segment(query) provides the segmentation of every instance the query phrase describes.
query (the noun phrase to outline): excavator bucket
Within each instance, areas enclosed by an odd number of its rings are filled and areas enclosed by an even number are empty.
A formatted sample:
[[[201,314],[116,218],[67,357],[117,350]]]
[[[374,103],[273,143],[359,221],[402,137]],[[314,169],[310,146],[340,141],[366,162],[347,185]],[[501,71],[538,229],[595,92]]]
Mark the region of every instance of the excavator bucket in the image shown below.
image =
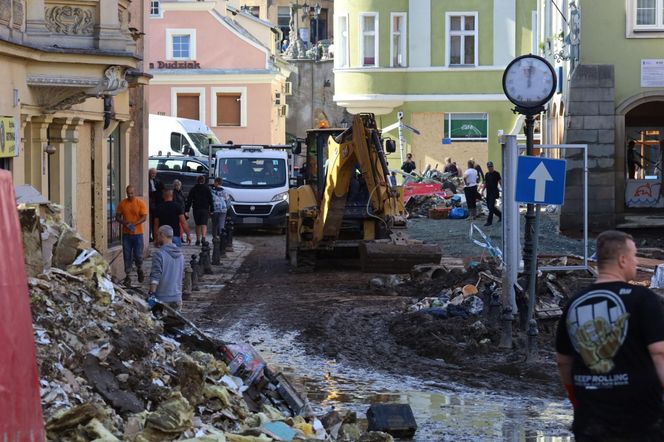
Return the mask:
[[[419,241],[402,238],[396,239],[393,237],[392,239],[369,241],[364,241],[359,243],[359,252],[361,268],[363,272],[372,273],[408,273],[413,266],[423,264],[439,264],[442,256],[442,252],[439,245],[426,243]]]

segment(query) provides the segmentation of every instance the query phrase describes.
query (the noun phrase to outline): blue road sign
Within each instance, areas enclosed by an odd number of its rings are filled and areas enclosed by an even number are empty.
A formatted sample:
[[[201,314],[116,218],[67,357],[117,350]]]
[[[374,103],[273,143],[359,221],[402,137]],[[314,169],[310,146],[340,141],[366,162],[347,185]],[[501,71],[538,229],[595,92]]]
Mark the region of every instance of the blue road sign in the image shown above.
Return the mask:
[[[564,199],[565,185],[566,165],[566,160],[548,159],[539,157],[527,156],[519,156],[517,165],[516,188],[516,193],[515,200],[519,202],[527,203],[561,205]]]

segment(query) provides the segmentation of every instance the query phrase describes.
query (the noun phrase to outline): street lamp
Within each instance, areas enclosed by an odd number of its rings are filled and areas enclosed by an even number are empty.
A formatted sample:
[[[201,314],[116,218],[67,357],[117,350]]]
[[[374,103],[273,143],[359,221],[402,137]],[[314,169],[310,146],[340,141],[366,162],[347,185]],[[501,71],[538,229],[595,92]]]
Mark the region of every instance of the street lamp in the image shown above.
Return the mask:
[[[315,34],[312,33],[312,43],[315,44],[318,42],[319,33],[318,32],[318,19],[322,9],[319,3],[314,6],[309,6],[309,12],[310,24],[313,19],[314,24],[313,29],[314,27]]]

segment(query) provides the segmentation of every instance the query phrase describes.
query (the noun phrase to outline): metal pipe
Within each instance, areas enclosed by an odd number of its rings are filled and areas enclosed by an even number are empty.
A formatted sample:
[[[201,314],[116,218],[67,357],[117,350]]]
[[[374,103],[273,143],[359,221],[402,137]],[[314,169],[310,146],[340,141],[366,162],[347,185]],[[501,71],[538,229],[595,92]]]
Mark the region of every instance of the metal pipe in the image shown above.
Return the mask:
[[[537,273],[537,265],[538,239],[541,209],[540,204],[535,204],[535,218],[533,244],[533,254],[534,258],[531,262],[529,270],[529,286],[528,290],[529,294],[528,305],[528,317],[529,321],[534,319],[534,307],[536,299]]]
[[[518,312],[514,289],[517,279],[519,268],[519,253],[520,249],[519,232],[520,223],[519,206],[515,200],[516,188],[516,172],[518,157],[518,149],[516,135],[504,135],[502,141],[502,162],[503,168],[502,172],[503,196],[503,254],[505,265],[503,280],[503,298],[502,302],[503,308],[509,307],[514,315]]]

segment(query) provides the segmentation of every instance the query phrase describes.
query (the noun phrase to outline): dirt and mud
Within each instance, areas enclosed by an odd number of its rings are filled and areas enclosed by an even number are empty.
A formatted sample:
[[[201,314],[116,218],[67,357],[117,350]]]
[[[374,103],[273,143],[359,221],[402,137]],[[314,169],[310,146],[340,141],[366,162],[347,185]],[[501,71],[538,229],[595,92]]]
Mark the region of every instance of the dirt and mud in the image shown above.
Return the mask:
[[[227,282],[210,310],[197,320],[203,328],[223,334],[231,330],[229,337],[246,340],[264,352],[277,352],[280,363],[293,366],[292,375],[300,374],[314,391],[308,391],[309,398],[324,406],[352,406],[353,396],[363,396],[355,403],[367,405],[373,400],[389,400],[389,391],[396,394],[395,400],[405,400],[404,391],[416,410],[416,416],[428,426],[417,440],[502,440],[508,437],[555,436],[568,441],[571,411],[559,382],[554,356],[555,318],[538,320],[539,333],[537,363],[525,363],[527,333],[514,321],[513,348],[508,350],[499,348],[500,330],[487,319],[491,297],[491,280],[480,276],[480,272],[499,275],[496,269],[485,263],[472,269],[454,268],[439,279],[411,282],[406,274],[399,277],[407,283],[394,285],[385,275],[363,274],[349,262],[329,261],[320,263],[314,273],[292,272],[284,255],[285,241],[282,235],[255,233],[237,237],[253,246],[253,250],[233,279]],[[464,262],[480,261],[484,250],[472,244],[468,237],[470,221],[420,219],[411,221],[409,235],[441,243],[445,255]],[[466,284],[477,284],[484,308],[482,313],[444,318],[413,309],[415,303],[461,287]],[[557,235],[554,220],[543,217],[543,245],[551,255],[582,254],[582,240]],[[564,296],[593,281],[589,272],[560,272],[542,284],[540,292],[551,294],[549,288],[555,286]],[[635,238],[639,247],[660,247],[657,233],[645,232]],[[500,225],[482,229],[496,246],[500,244]],[[342,366],[351,370],[334,373],[334,368]],[[590,240],[589,254],[594,253],[594,242]],[[375,283],[378,276],[384,284]]]
[[[370,287],[370,282],[376,275],[362,273],[333,262],[326,263],[328,267],[320,266],[315,273],[292,273],[283,255],[284,240],[282,236],[264,234],[255,236],[242,236],[242,240],[251,243],[254,248],[237,275],[223,290],[214,308],[202,320],[204,326],[231,327],[241,320],[264,324],[283,333],[297,331],[304,346],[312,355],[322,355],[346,364],[392,373],[410,375],[433,381],[461,383],[476,388],[515,393],[524,391],[544,397],[563,397],[559,386],[549,337],[543,342],[539,363],[524,364],[525,335],[515,330],[515,351],[498,350],[499,330],[481,325],[472,328],[471,324],[484,321],[484,317],[439,319],[423,313],[408,313],[408,306],[424,295],[411,285],[406,289],[378,289]],[[460,274],[458,284],[477,283],[477,273]],[[442,280],[439,290],[446,288]],[[549,324],[542,328],[550,330]]]

